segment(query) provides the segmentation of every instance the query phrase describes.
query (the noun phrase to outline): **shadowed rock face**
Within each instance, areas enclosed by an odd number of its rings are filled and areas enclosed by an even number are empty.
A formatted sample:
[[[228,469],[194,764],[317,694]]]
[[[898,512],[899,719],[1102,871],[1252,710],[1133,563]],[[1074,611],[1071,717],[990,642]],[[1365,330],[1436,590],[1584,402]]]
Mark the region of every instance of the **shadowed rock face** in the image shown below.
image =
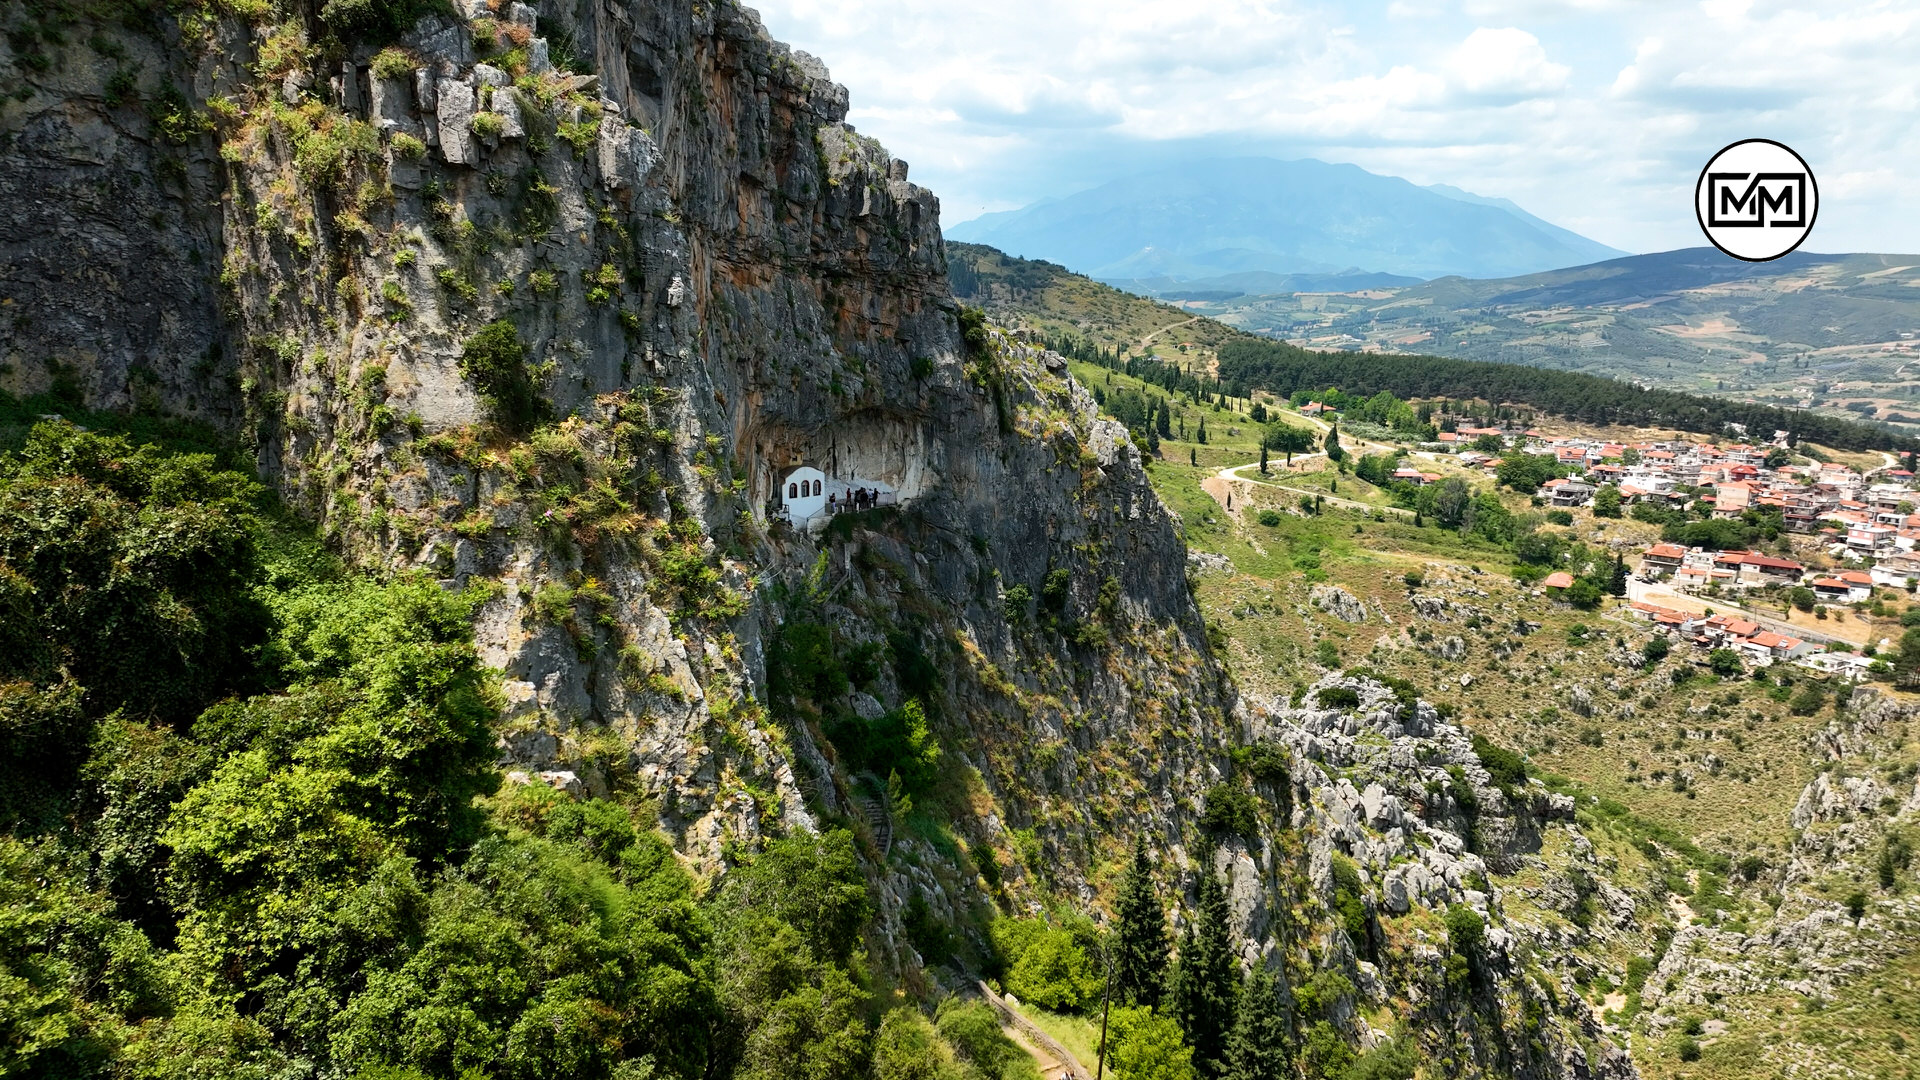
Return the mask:
[[[1231,692],[1208,656],[1173,520],[1146,485],[1139,458],[1050,355],[1007,337],[976,358],[961,352],[934,195],[909,182],[907,166],[845,124],[847,97],[819,61],[770,40],[753,12],[734,3],[552,1],[501,18],[532,37],[528,79],[513,84],[461,15],[428,18],[403,38],[410,75],[360,49],[322,66],[273,69],[267,29],[222,22],[200,37],[102,28],[153,74],[141,102],[179,87],[190,123],[162,130],[144,106],[106,104],[113,64],[81,50],[0,116],[0,240],[13,246],[0,285],[10,391],[41,392],[58,373],[93,406],[158,408],[213,419],[254,450],[265,474],[360,562],[502,586],[476,628],[484,655],[504,672],[503,761],[529,779],[562,774],[588,792],[635,784],[658,798],[663,824],[695,859],[716,860],[724,844],[849,808],[845,780],[809,726],[767,711],[769,650],[794,611],[774,594],[825,565],[825,595],[804,613],[851,644],[904,635],[940,674],[932,703],[956,767],[971,760],[999,802],[974,829],[980,842],[1006,846],[1009,828],[1031,826],[1069,888],[1108,841],[1085,809],[1175,789],[1193,794],[1220,770]],[[777,476],[799,462],[893,487],[902,506],[814,540],[765,522]],[[525,443],[496,432],[461,356],[478,330],[499,319],[513,323],[552,425]],[[1022,584],[1037,596],[1050,572],[1067,571],[1066,586],[1010,623],[1005,591]],[[1176,848],[1183,814],[1172,801],[1144,816]],[[866,691],[887,709],[907,694],[890,671]],[[1155,733],[1179,729],[1194,738],[1156,750]]]
[[[123,62],[75,46],[59,66],[40,73],[14,64],[9,45],[0,41],[0,62],[16,73],[0,106],[0,366],[0,388],[23,396],[55,389],[112,408],[160,408],[231,423],[236,403],[227,348],[231,337],[219,310],[217,283],[222,246],[217,208],[222,181],[210,141],[175,142],[158,131],[135,92],[124,91],[116,105],[106,85],[118,69],[143,71],[143,90],[194,80],[194,67],[166,41],[127,35]]]

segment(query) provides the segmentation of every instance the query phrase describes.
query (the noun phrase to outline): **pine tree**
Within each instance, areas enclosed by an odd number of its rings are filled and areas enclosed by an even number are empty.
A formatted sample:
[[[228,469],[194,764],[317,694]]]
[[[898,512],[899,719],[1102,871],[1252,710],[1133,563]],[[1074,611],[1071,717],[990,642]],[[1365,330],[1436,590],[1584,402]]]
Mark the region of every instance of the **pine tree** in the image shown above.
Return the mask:
[[[1151,876],[1152,867],[1144,836],[1136,837],[1132,863],[1122,884],[1117,906],[1117,926],[1115,994],[1123,1002],[1136,1005],[1157,1006],[1166,976],[1169,946],[1164,912]]]
[[[1228,1035],[1232,1030],[1240,980],[1229,936],[1227,904],[1224,888],[1209,866],[1203,870],[1199,884],[1199,910],[1184,939],[1173,989],[1175,1018],[1194,1051],[1194,1064],[1200,1076],[1214,1080],[1225,1075]]]
[[[1277,994],[1275,980],[1262,960],[1249,974],[1247,984],[1240,1000],[1237,1018],[1228,1043],[1226,1080],[1267,1080],[1291,1074],[1288,1047],[1287,1018]]]

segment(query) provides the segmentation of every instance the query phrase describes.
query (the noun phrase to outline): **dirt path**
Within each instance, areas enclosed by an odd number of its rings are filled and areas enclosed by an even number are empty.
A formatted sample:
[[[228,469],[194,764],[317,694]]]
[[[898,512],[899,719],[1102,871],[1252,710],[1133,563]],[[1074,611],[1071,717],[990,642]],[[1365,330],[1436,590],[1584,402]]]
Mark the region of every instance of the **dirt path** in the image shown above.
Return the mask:
[[[1258,467],[1258,461],[1246,464],[1224,468],[1201,482],[1202,488],[1224,508],[1237,515],[1245,510],[1251,488],[1261,487],[1296,495],[1321,497],[1326,504],[1369,512],[1379,510],[1409,518],[1414,512],[1397,507],[1380,507],[1314,490],[1298,488],[1267,480],[1258,480],[1239,475],[1245,470]],[[1322,452],[1294,455],[1295,462],[1321,455]]]
[[[1040,1068],[1043,1080],[1092,1080],[1094,1072],[1080,1064],[1072,1054],[1010,1005],[984,982],[979,982],[976,987],[1000,1017],[1003,1031],[1031,1055]]]
[[[1143,351],[1161,334],[1173,329],[1201,321],[1205,316],[1198,316],[1175,323],[1169,324],[1151,332],[1141,339],[1138,347]]]

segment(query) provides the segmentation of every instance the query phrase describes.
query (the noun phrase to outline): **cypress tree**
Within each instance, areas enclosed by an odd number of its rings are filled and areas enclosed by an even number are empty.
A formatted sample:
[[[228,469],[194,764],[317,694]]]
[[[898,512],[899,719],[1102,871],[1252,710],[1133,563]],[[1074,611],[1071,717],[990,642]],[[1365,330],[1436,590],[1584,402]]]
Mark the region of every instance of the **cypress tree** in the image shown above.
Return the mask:
[[[1156,426],[1156,433],[1162,438],[1171,437],[1170,413],[1169,402],[1160,398]]]
[[[1158,1005],[1169,962],[1169,945],[1163,909],[1151,876],[1152,867],[1143,835],[1136,838],[1132,863],[1123,881],[1117,905],[1117,930],[1115,992],[1122,1002],[1151,1007]]]
[[[1161,992],[1161,999],[1184,1034],[1187,1030],[1187,1018],[1192,1005],[1189,988],[1191,959],[1196,955],[1195,923],[1189,919],[1182,929],[1176,955],[1167,967],[1164,986]]]
[[[1287,1017],[1281,1006],[1274,979],[1262,960],[1250,973],[1240,1002],[1235,1024],[1228,1042],[1226,1080],[1267,1080],[1287,1075],[1291,1072],[1288,1045]]]
[[[1240,981],[1227,927],[1228,913],[1224,889],[1209,865],[1203,870],[1199,884],[1199,910],[1183,941],[1173,989],[1175,1018],[1194,1051],[1194,1065],[1201,1076],[1213,1080],[1225,1076],[1228,1034],[1232,1031]]]
[[[1208,440],[1204,418],[1203,416],[1198,423],[1195,441],[1200,444],[1207,444]]]
[[[1260,472],[1266,476],[1269,472],[1268,448],[1265,440],[1263,439],[1260,450]]]
[[[1608,592],[1615,597],[1625,597],[1628,592],[1628,572],[1622,555],[1616,554],[1611,573]]]

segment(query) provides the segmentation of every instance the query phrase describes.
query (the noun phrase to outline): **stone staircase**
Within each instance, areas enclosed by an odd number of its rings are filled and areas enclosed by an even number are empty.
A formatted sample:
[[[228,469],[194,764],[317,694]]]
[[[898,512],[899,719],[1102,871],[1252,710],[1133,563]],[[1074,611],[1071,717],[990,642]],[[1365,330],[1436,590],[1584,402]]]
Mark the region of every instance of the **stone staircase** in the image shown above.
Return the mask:
[[[868,826],[876,847],[883,859],[890,855],[893,832],[891,809],[885,787],[878,779],[870,775],[863,775],[855,785],[852,794],[854,802]]]

